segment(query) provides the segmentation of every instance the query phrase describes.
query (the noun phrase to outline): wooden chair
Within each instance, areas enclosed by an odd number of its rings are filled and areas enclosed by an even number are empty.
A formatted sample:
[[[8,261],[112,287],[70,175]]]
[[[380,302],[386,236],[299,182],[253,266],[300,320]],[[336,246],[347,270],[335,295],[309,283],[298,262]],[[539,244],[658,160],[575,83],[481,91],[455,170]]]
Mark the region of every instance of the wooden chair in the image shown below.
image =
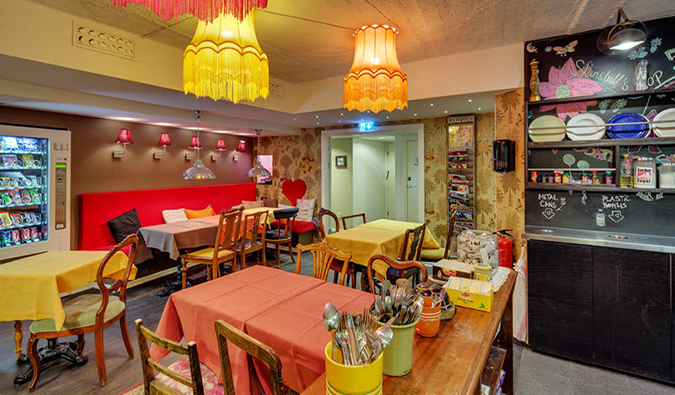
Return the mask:
[[[415,228],[406,230],[403,243],[400,251],[398,261],[419,261],[426,229],[426,223]],[[400,278],[413,278],[412,282],[413,286],[419,283],[418,274],[419,273],[415,268],[411,268],[404,270],[399,270],[392,268],[390,268],[387,273],[387,278],[393,282]]]
[[[323,280],[327,280],[329,270],[332,269],[331,264],[335,259],[339,260],[343,266],[339,269],[340,275],[340,285],[344,285],[348,265],[351,258],[351,254],[344,253],[323,240],[322,242],[304,246],[300,244],[296,246],[298,250],[298,258],[296,262],[296,274],[300,274],[302,262],[302,254],[305,250],[311,252],[313,257],[313,277],[318,278]]]
[[[348,219],[359,218],[359,216],[362,220],[362,223],[366,223],[366,217],[365,213],[361,213],[357,214],[354,214],[342,217],[343,228],[345,229],[349,229],[348,228],[346,220]]]
[[[453,210],[450,219],[448,231],[446,237],[446,242],[445,247],[440,247],[434,250],[423,249],[420,255],[420,260],[428,261],[432,261],[436,262],[442,259],[448,259],[451,250],[452,240],[454,236],[455,220],[457,210]]]
[[[246,215],[243,220],[243,224],[241,229],[242,237],[238,244],[238,252],[240,256],[241,266],[242,270],[246,268],[246,255],[256,252],[259,253],[256,263],[260,263],[260,255],[262,255],[262,262],[266,267],[266,260],[265,249],[268,212],[265,211]]]
[[[144,385],[144,392],[146,395],[153,394],[180,395],[180,392],[170,387],[165,380],[157,380],[155,374],[155,370],[174,381],[190,388],[194,395],[204,395],[203,379],[198,356],[197,344],[192,340],[186,345],[181,344],[159,336],[144,326],[141,319],[136,319],[135,324],[138,338],[139,352],[141,360]],[[190,372],[190,377],[186,377],[178,374],[175,370],[170,368],[175,365],[175,363],[168,367],[162,365],[157,361],[150,358],[149,354],[148,341],[164,349],[178,354],[187,356],[189,362]]]
[[[272,390],[274,395],[282,394],[285,392],[283,384],[281,371],[282,367],[280,359],[277,353],[270,347],[250,336],[240,331],[229,324],[222,320],[215,321],[215,330],[217,337],[221,364],[223,385],[225,389],[225,394],[235,394],[232,372],[227,345],[228,341],[242,349],[248,354],[260,360],[267,365],[270,371],[270,378]]]
[[[335,232],[340,232],[340,224],[337,215],[333,212],[322,207],[317,214],[319,219],[319,231],[320,229],[321,240],[325,240],[326,232],[324,226],[323,217],[327,216],[333,219],[335,223]],[[349,262],[346,273],[346,279],[350,280],[353,289],[356,287],[356,267],[353,262]],[[338,276],[342,269],[343,263],[338,259],[334,259],[331,263],[330,269],[334,271],[333,283],[338,283]]]
[[[105,255],[97,271],[96,282],[101,294],[86,294],[78,296],[64,304],[65,320],[60,330],[55,330],[55,323],[53,319],[47,319],[35,321],[30,325],[30,335],[27,346],[27,353],[33,369],[33,376],[28,387],[30,392],[34,390],[42,369],[42,363],[39,358],[38,351],[38,339],[50,339],[77,335],[77,354],[81,357],[84,346],[84,334],[95,332],[95,351],[98,376],[100,385],[104,387],[107,383],[104,352],[103,333],[104,329],[119,321],[123,341],[128,355],[133,359],[134,353],[129,337],[126,321],[126,288],[132,269],[138,246],[138,237],[134,235],[129,235],[121,242]],[[112,278],[104,276],[105,269],[108,263],[115,254],[127,246],[130,246],[127,268],[122,275]],[[115,292],[119,292],[119,296],[110,295]]]
[[[294,262],[292,247],[292,231],[294,222],[299,210],[296,206],[290,208],[280,209],[273,212],[275,222],[271,228],[266,231],[266,243],[271,243],[276,245],[277,257],[277,265],[280,269],[280,244],[287,244],[292,262]]]
[[[242,210],[236,210],[234,211],[221,211],[217,229],[216,238],[213,246],[190,252],[180,256],[182,266],[181,270],[182,274],[182,288],[186,288],[187,276],[187,267],[188,263],[202,264],[207,265],[207,279],[214,279],[220,276],[220,264],[232,260],[232,271],[236,271],[236,244],[238,239]]]
[[[373,270],[373,264],[377,261],[381,261],[389,267],[399,271],[404,271],[408,269],[418,269],[422,274],[422,282],[426,282],[428,278],[427,271],[425,265],[418,261],[399,261],[386,255],[380,254],[376,254],[369,259],[366,270],[369,284],[371,292],[375,292],[375,288]],[[383,281],[384,278],[383,273],[378,271],[376,273],[378,280]]]

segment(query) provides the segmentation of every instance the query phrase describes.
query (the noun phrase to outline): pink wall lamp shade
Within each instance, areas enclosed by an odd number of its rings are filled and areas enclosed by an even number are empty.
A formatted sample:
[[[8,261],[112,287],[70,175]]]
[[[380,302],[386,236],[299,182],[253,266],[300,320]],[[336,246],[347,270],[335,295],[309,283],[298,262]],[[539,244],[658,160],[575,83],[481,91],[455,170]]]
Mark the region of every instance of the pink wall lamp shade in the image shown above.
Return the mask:
[[[224,139],[219,139],[217,142],[215,149],[217,151],[221,152],[226,150],[226,147]]]
[[[188,147],[189,149],[198,150],[202,149],[202,147],[199,139],[197,136],[193,136],[190,144]]]
[[[168,133],[161,133],[160,138],[158,142],[158,146],[166,148],[167,147],[171,147],[172,145]]]
[[[166,151],[166,147],[170,147],[173,145],[168,134],[169,133],[161,133],[157,146],[163,147],[163,151],[159,152],[154,152],[153,157],[154,159],[158,160],[163,156],[165,155]]]
[[[246,151],[246,144],[244,140],[240,140],[236,149],[236,151],[240,152],[242,153]]]
[[[113,152],[113,159],[120,159],[126,151],[126,144],[135,144],[131,136],[130,130],[126,128],[121,129],[115,142],[117,144],[122,144],[124,149],[120,150],[116,149]]]

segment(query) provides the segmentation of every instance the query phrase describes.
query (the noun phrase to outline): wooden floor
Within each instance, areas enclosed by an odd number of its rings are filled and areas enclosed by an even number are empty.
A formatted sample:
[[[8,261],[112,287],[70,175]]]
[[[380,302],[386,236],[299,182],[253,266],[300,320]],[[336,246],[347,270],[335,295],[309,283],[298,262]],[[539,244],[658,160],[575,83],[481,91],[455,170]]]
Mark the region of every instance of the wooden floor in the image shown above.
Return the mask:
[[[164,278],[132,288],[128,290],[127,321],[131,339],[137,356],[132,359],[128,357],[121,338],[119,325],[115,324],[105,330],[104,336],[106,365],[108,378],[107,387],[99,387],[96,368],[93,333],[85,336],[86,345],[83,353],[89,357],[89,362],[84,366],[76,367],[65,361],[56,361],[42,373],[33,394],[55,394],[64,395],[87,394],[116,395],[142,381],[134,322],[137,318],[141,318],[148,327],[155,329],[161,316],[167,298],[157,296],[158,291],[164,289]],[[13,322],[0,322],[0,395],[19,394],[29,394],[26,384],[19,386],[13,384],[14,377],[26,371],[29,365],[16,364],[14,357]],[[295,267],[287,253],[282,253],[282,270],[293,271]],[[303,258],[303,271],[311,275],[311,255],[305,254]],[[24,349],[28,336],[28,326],[31,322],[24,322]],[[269,260],[267,265],[276,266],[276,261]],[[170,363],[171,357],[166,357]],[[42,340],[39,346],[44,344]]]

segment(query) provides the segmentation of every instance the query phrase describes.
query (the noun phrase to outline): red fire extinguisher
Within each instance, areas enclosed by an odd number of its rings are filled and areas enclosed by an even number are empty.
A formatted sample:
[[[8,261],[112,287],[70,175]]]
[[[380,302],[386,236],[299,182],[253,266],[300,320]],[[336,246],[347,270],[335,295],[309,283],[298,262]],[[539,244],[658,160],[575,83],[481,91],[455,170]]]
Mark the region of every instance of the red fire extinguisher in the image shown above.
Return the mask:
[[[498,235],[498,248],[499,266],[504,267],[511,269],[513,268],[513,236],[508,233],[512,229],[503,229],[495,233]]]

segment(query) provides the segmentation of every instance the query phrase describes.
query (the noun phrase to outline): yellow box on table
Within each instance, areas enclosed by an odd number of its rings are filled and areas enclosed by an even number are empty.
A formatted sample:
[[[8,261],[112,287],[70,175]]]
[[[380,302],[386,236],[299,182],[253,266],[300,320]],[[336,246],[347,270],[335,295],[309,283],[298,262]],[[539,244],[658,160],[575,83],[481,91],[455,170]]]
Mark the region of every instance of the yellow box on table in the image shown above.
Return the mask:
[[[444,287],[451,301],[456,305],[466,307],[483,311],[490,312],[494,295],[493,286],[492,282],[473,280],[465,278],[453,277],[448,280]]]

